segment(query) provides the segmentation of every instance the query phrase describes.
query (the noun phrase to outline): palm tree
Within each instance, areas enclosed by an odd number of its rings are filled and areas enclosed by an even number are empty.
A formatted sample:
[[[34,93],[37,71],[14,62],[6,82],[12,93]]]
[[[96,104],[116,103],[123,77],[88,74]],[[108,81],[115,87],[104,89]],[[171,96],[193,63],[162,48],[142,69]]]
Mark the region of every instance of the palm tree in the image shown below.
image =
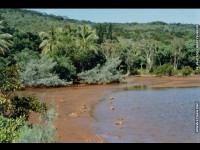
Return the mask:
[[[0,52],[3,54],[5,54],[6,51],[9,51],[9,47],[12,46],[12,40],[11,42],[12,35],[9,35],[11,34],[1,32],[1,28],[2,30],[4,28],[3,23],[3,21],[0,21]]]
[[[92,29],[89,25],[84,25],[78,28],[78,40],[77,44],[79,48],[79,50],[83,51],[92,50],[96,52],[97,54],[97,46],[95,42],[98,38],[96,34],[96,30]]]
[[[52,27],[49,33],[45,32],[40,32],[39,35],[42,40],[42,42],[39,46],[40,49],[42,49],[42,53],[45,53],[46,55],[47,52],[57,50],[59,46],[61,39],[62,28],[54,28]]]

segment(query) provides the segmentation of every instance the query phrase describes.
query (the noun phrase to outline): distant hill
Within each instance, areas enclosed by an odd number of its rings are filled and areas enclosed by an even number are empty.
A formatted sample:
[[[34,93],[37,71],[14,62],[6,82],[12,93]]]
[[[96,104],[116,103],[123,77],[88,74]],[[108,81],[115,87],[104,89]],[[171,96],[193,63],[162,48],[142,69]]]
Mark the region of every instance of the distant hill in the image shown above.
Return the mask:
[[[70,23],[81,24],[86,23],[91,24],[91,22],[85,21],[80,21],[72,19],[69,19],[66,17],[57,16],[53,15],[49,15],[47,14],[34,11],[22,9],[0,9],[0,14],[1,18],[3,17],[4,19],[8,24],[11,28],[14,28],[20,31],[27,32],[37,33],[43,31],[47,31],[49,30],[51,26],[58,27],[65,25],[70,22]]]
[[[78,25],[86,23],[91,25],[94,26],[98,24],[88,21],[81,21],[73,19],[69,19],[66,15],[66,17],[61,16],[49,15],[48,14],[34,11],[22,9],[0,9],[0,20],[3,16],[4,19],[8,24],[11,28],[14,28],[22,32],[30,32],[36,34],[37,34],[42,31],[49,31],[49,30],[52,26],[55,27],[61,27],[69,23],[74,23],[72,24]],[[168,24],[164,22],[158,21],[147,23],[138,23],[133,21],[133,23],[113,23],[114,28],[114,32],[116,32],[121,36],[125,36],[123,37],[128,38],[136,36],[142,32],[150,31],[154,31],[155,36],[159,36],[159,37],[163,36],[162,32],[165,32],[165,35],[174,36],[175,36],[188,39],[195,35],[195,25],[191,24],[184,24],[178,23]],[[159,40],[161,40],[166,37],[164,37]],[[105,23],[103,24],[107,24],[109,23]]]

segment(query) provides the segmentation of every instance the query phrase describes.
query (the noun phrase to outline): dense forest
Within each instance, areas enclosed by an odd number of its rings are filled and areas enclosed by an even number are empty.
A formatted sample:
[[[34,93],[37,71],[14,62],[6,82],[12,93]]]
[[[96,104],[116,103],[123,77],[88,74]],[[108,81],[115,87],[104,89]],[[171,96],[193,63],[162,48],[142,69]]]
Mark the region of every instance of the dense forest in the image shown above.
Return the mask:
[[[46,114],[46,127],[34,126],[32,128],[23,121],[28,119],[30,112],[34,111],[41,113],[47,111],[47,107],[44,103],[40,103],[36,97],[25,97],[13,96],[13,92],[22,89],[26,86],[36,87],[53,86],[64,86],[72,84],[76,81],[83,83],[92,84],[118,83],[127,76],[132,75],[155,75],[159,76],[186,75],[195,75],[200,73],[196,68],[195,29],[195,25],[191,24],[187,24],[173,23],[169,24],[159,21],[147,23],[94,23],[87,21],[80,21],[61,16],[49,15],[33,11],[22,9],[0,9],[0,87],[1,91],[0,100],[0,125],[2,129],[0,132],[0,142],[26,142],[27,137],[35,133],[34,139],[29,139],[36,142],[41,141],[48,142],[53,141],[52,136],[46,134],[47,137],[38,137],[37,133],[55,133],[55,128],[51,123],[54,113],[52,108]],[[26,104],[26,108],[22,107],[22,103]]]

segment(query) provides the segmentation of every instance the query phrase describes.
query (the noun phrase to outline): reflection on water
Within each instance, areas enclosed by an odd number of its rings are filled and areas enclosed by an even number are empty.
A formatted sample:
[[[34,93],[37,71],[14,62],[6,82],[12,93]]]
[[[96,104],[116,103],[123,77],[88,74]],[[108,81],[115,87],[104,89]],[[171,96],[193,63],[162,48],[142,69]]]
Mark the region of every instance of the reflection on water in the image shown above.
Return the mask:
[[[133,88],[124,88],[105,97],[105,100],[100,102],[95,109],[94,114],[96,118],[96,122],[94,127],[98,134],[110,142],[146,142],[144,143],[153,142],[200,142],[200,133],[195,133],[195,101],[200,101],[200,88],[164,88],[166,89],[158,88],[149,88],[145,86],[140,86]],[[115,122],[122,122],[122,125],[116,125]],[[111,96],[115,98],[112,101],[110,98]],[[114,106],[114,110],[109,109]],[[122,117],[121,121],[118,120]]]

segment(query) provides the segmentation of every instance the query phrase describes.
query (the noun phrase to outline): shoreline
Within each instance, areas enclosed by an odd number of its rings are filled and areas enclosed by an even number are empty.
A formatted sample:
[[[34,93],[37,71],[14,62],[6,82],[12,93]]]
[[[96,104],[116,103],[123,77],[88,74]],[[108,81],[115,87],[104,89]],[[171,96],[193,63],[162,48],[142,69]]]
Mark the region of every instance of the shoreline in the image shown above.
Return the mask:
[[[171,87],[200,87],[200,76],[180,77],[165,77],[139,76],[141,77],[135,76],[131,76],[126,79],[127,83],[109,85],[87,85],[74,87],[54,88],[47,88],[37,89],[30,88],[26,89],[27,93],[33,93],[40,97],[44,93],[46,94],[41,97],[47,104],[50,105],[50,99],[54,98],[54,104],[56,108],[58,115],[55,121],[55,124],[57,128],[57,136],[56,141],[63,143],[67,142],[68,143],[103,143],[108,142],[97,134],[94,130],[93,127],[94,118],[91,114],[95,105],[99,103],[99,102],[105,95],[110,93],[115,90],[126,87],[138,86],[143,85],[154,88]],[[33,114],[30,117],[30,122],[34,123],[37,119],[37,115]]]

